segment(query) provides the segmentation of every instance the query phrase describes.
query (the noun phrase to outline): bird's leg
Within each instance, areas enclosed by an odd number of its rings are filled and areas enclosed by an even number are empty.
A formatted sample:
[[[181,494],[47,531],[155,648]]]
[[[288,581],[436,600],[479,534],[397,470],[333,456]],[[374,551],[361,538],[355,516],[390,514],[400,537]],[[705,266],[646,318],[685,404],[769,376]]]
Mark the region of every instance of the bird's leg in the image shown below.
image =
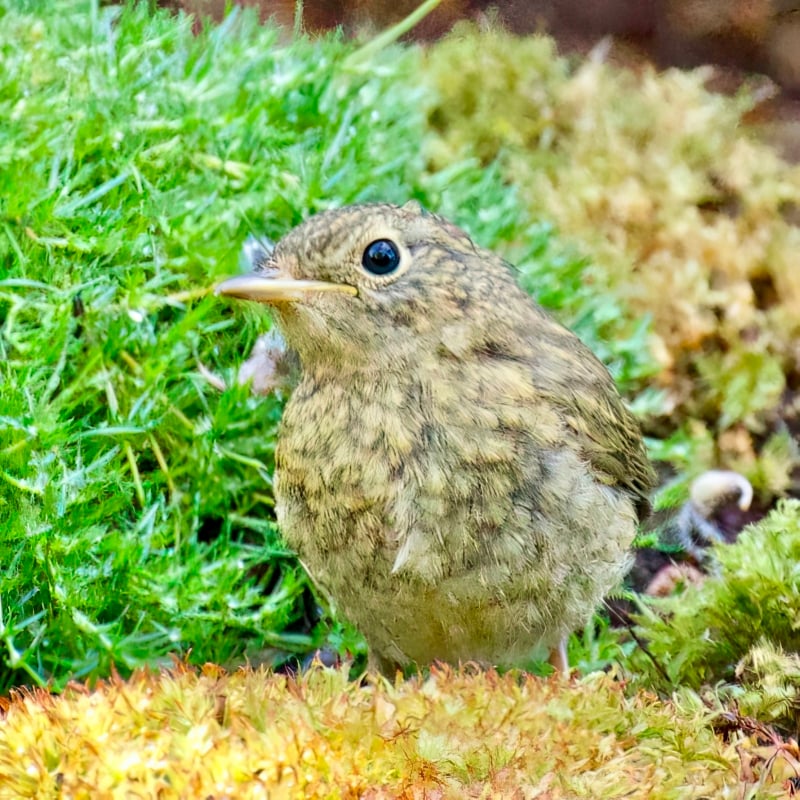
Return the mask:
[[[548,661],[553,667],[555,672],[563,676],[569,676],[569,668],[566,645],[566,638],[562,638],[556,646],[550,650]]]

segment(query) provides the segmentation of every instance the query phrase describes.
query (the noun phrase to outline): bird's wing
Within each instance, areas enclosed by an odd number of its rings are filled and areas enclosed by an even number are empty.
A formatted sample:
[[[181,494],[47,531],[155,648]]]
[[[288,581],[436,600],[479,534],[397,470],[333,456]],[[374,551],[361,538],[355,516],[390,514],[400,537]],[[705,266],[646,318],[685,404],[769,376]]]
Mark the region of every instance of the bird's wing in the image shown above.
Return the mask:
[[[609,484],[625,487],[635,498],[640,519],[645,518],[649,512],[649,495],[656,482],[656,474],[647,456],[638,423],[614,389],[603,391],[604,387],[570,387],[569,401],[555,399],[564,415],[565,424],[575,433],[581,454],[588,460],[600,479]]]

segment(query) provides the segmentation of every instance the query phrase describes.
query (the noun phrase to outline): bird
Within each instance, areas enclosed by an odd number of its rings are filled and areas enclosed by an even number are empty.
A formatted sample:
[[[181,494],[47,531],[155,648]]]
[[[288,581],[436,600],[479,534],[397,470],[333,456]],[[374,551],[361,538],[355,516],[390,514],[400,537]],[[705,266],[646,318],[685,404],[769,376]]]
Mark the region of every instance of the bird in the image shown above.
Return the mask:
[[[288,232],[250,274],[229,278],[216,286],[217,295],[266,303],[299,368],[299,379],[285,405],[275,450],[275,513],[280,532],[334,608],[367,639],[369,668],[386,675],[441,663],[512,667],[527,663],[538,647],[559,672],[568,670],[565,642],[570,633],[584,625],[630,566],[630,548],[656,479],[638,423],[622,399],[607,368],[577,336],[554,319],[519,286],[512,267],[451,222],[411,201],[403,205],[369,203],[322,211]]]

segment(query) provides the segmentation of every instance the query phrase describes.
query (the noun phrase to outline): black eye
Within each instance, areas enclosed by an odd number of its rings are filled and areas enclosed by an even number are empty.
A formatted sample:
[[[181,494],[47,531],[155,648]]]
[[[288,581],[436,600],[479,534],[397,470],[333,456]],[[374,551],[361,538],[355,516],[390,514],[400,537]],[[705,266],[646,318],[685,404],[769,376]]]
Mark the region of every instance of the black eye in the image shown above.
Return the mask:
[[[400,253],[398,248],[392,241],[385,239],[381,239],[373,242],[368,245],[365,250],[362,257],[362,265],[369,272],[376,275],[386,275],[396,270],[400,263]]]

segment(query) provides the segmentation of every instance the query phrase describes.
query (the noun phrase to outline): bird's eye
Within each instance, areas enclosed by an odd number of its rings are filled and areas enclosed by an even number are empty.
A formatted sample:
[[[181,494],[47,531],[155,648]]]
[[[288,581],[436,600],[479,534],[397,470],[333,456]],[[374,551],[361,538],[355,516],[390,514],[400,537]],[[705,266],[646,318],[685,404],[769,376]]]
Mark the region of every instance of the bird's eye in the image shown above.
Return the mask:
[[[369,272],[376,275],[386,275],[394,271],[398,268],[401,259],[399,249],[392,241],[385,239],[379,239],[369,244],[364,251],[362,258],[362,266]]]

